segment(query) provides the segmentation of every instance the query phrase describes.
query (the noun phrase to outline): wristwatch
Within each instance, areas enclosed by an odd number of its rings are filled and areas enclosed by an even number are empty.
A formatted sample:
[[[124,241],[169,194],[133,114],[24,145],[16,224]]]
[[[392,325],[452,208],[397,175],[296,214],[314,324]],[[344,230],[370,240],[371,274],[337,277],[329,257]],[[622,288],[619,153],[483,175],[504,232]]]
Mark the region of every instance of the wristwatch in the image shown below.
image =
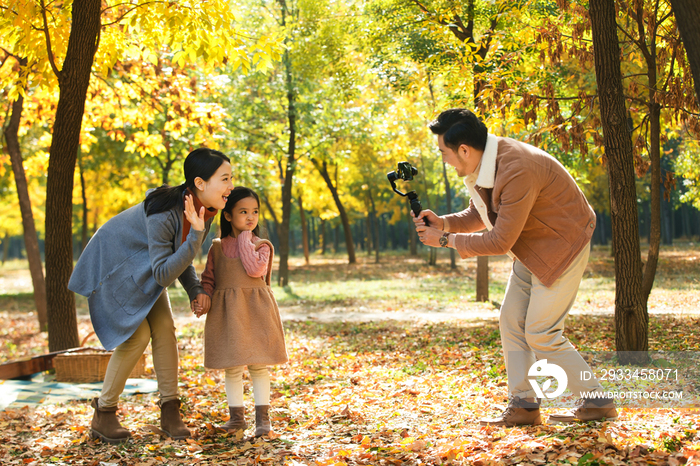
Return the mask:
[[[439,239],[439,243],[441,247],[448,247],[448,237],[450,233],[449,232],[445,232]]]

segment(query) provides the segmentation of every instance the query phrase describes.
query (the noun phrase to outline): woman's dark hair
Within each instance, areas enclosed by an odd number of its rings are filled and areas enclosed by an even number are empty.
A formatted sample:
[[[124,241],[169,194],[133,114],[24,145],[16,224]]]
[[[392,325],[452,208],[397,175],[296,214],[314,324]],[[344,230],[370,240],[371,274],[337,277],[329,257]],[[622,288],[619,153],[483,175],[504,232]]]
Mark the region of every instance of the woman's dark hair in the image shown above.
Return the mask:
[[[183,194],[187,188],[195,191],[195,179],[199,177],[206,181],[212,177],[224,162],[230,162],[229,158],[221,152],[215,150],[204,148],[199,148],[189,153],[184,162],[184,166],[185,182],[178,186],[171,186],[164,184],[156,189],[147,196],[144,202],[144,207],[147,216],[169,210],[178,205],[184,208]]]
[[[462,143],[481,151],[485,149],[488,131],[485,125],[474,113],[467,109],[461,108],[456,108],[444,111],[432,122],[428,125],[429,129],[436,135],[443,135],[444,144],[453,150],[457,150]]]
[[[224,214],[225,212],[231,215],[234,207],[240,200],[251,197],[255,199],[259,208],[260,204],[258,195],[251,189],[246,187],[239,186],[234,188],[228,197],[227,202],[224,208],[221,212],[220,216],[221,238],[225,238],[231,234],[233,230],[231,223],[226,219]],[[252,231],[256,236],[261,237],[260,232],[260,225],[258,224]]]

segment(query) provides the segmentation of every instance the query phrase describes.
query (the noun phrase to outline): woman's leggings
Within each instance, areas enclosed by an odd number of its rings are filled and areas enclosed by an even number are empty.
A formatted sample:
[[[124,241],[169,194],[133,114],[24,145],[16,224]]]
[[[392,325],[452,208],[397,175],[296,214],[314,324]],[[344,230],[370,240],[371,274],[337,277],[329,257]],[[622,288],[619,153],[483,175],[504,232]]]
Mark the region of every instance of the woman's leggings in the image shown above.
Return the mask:
[[[247,365],[252,380],[255,405],[257,406],[270,404],[270,377],[267,365]],[[243,406],[243,383],[242,379],[243,371],[246,366],[239,366],[231,368],[225,370],[225,383],[228,405],[231,407],[239,407]]]
[[[108,364],[101,394],[99,398],[99,407],[104,408],[117,406],[120,396],[124,389],[127,379],[150,341],[152,345],[152,353],[154,368],[156,373],[161,404],[178,398],[178,352],[175,328],[167,289],[164,289],[149,313],[131,337],[117,347],[112,355]]]

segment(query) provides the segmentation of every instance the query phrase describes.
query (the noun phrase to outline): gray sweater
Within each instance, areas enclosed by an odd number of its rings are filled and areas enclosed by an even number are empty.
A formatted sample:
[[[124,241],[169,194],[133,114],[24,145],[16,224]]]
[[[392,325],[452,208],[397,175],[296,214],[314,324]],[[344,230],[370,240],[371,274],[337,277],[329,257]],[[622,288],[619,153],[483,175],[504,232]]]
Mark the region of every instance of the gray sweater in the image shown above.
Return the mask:
[[[96,334],[105,348],[111,350],[128,339],[143,321],[164,289],[178,279],[192,301],[199,294],[204,292],[192,263],[209,231],[213,218],[207,221],[205,231],[197,231],[191,228],[184,243],[181,243],[183,223],[183,209],[179,207],[146,217],[143,202],[115,216],[102,226],[91,239],[79,259],[72,273],[68,286],[70,290],[87,297],[92,323]]]

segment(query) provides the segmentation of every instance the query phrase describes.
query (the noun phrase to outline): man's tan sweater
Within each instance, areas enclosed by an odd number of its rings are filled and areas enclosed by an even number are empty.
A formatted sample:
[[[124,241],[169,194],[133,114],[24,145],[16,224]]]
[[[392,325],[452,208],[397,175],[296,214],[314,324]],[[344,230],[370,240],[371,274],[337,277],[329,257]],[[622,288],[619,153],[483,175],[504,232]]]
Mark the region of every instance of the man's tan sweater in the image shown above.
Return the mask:
[[[456,233],[454,246],[462,258],[506,254],[510,251],[546,286],[551,286],[589,242],[595,228],[596,221],[595,214],[577,184],[561,163],[545,152],[527,144],[508,138],[497,138],[490,135],[481,163],[475,189],[485,204],[488,217],[493,228],[486,232],[475,233],[486,227],[472,199],[468,208],[461,212],[443,216],[447,231]]]

